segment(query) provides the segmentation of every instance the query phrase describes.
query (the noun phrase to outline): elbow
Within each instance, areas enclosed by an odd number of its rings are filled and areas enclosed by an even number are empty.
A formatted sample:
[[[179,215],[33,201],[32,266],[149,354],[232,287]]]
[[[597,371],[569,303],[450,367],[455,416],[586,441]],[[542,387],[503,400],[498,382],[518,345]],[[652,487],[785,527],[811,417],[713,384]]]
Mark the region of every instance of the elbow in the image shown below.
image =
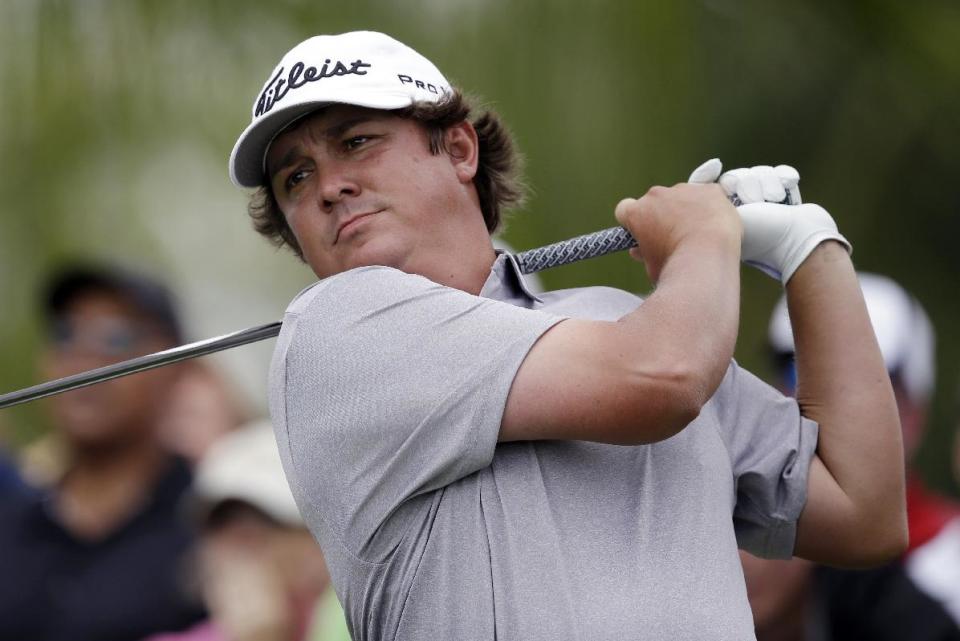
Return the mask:
[[[635,392],[630,395],[634,402],[628,414],[633,417],[627,429],[626,444],[638,445],[665,440],[679,433],[697,418],[709,398],[702,375],[690,368],[675,365],[652,373],[648,371],[638,374],[635,379]]]
[[[861,570],[875,568],[890,563],[901,557],[907,550],[908,538],[905,533],[903,537],[892,537],[885,540],[864,545],[854,551],[842,562],[836,565],[849,569]]]
[[[672,425],[677,433],[696,419],[719,385],[722,374],[718,377],[713,377],[709,374],[709,370],[695,365],[675,366],[663,374],[662,381],[666,396],[670,399]]]
[[[877,534],[873,543],[868,549],[869,553],[864,560],[866,567],[872,567],[888,563],[900,557],[906,552],[909,542],[909,535],[905,515],[899,522],[884,528],[884,532]]]
[[[884,552],[885,558],[890,561],[903,556],[906,552],[909,546],[909,533],[905,522],[903,527],[899,529],[897,533],[890,541],[887,548]]]
[[[909,535],[905,515],[881,527],[864,525],[859,536],[857,536],[843,562],[838,565],[853,569],[868,569],[887,564],[901,557],[906,552],[909,542]]]
[[[684,381],[684,383],[671,390],[671,402],[669,408],[665,413],[665,430],[667,438],[680,432],[690,424],[697,419],[708,399],[702,392],[702,385],[697,381]]]

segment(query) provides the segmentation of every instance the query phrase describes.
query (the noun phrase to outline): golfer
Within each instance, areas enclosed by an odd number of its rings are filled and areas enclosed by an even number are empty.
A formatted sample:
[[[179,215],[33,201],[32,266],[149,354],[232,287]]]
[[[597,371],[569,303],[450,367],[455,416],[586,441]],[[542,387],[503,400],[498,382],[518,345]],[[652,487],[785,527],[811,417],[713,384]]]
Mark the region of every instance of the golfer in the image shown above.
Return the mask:
[[[622,200],[613,214],[639,242],[633,254],[657,285],[646,301],[614,288],[596,287],[531,294],[513,258],[490,245],[502,211],[519,199],[511,139],[493,113],[473,115],[470,104],[425,57],[384,34],[357,32],[308,39],[285,54],[254,100],[252,121],[233,149],[229,170],[237,185],[256,188],[250,209],[258,231],[294,250],[321,280],[296,296],[286,313],[270,371],[270,407],[282,458],[299,508],[324,552],[353,637],[359,640],[753,639],[753,629],[737,548],[773,558],[796,556],[855,567],[894,558],[906,546],[902,449],[894,395],[861,297],[847,243],[822,207],[775,205],[796,183],[790,172],[761,167],[725,173],[712,162],[695,171],[690,182]],[[759,266],[785,283],[797,345],[798,399],[786,398],[731,361],[737,336],[741,258]],[[726,194],[748,203],[735,210]]]

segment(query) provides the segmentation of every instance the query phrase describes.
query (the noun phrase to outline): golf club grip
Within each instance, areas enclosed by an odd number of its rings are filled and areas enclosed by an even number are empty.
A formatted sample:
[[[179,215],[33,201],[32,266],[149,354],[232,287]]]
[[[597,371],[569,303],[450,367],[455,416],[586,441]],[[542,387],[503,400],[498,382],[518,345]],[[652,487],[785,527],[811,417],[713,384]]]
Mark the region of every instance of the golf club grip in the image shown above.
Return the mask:
[[[515,257],[521,272],[527,274],[635,247],[638,243],[624,227],[613,227],[519,253]],[[799,204],[793,193],[789,190],[783,204]],[[734,206],[739,206],[743,203],[735,194],[728,197]]]
[[[521,272],[527,274],[558,266],[623,250],[637,246],[636,241],[624,227],[613,227],[519,253],[515,257]]]

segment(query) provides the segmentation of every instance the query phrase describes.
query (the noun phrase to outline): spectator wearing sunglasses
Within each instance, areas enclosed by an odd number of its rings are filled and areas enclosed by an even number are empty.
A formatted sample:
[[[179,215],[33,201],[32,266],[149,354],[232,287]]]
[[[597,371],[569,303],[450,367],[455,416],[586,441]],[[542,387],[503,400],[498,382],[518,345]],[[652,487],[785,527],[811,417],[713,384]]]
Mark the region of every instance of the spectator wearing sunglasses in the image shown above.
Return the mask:
[[[137,640],[155,631],[184,628],[203,615],[198,599],[189,595],[183,581],[185,556],[194,539],[178,514],[178,503],[192,482],[187,464],[167,453],[156,437],[156,423],[179,375],[177,366],[144,372],[52,397],[47,402],[53,435],[64,446],[59,466],[47,466],[46,483],[35,499],[24,503],[0,525],[0,639]],[[47,341],[40,360],[43,379],[57,378],[172,347],[183,340],[171,295],[163,286],[147,278],[114,268],[72,267],[52,277],[42,299]]]

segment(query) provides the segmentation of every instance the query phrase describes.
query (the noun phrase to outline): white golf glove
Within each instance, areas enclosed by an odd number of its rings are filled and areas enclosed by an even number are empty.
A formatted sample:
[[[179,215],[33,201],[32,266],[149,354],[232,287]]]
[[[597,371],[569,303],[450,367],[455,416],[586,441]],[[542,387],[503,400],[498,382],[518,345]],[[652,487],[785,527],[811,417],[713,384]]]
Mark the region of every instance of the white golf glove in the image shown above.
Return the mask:
[[[826,240],[838,240],[852,253],[852,246],[838,231],[835,223],[827,211],[815,204],[801,204],[798,186],[799,174],[794,168],[784,165],[776,167],[762,166],[734,170],[722,173],[722,163],[717,159],[711,159],[694,170],[688,181],[692,183],[710,183],[718,181],[726,194],[735,204],[743,222],[742,260],[786,284],[795,271],[818,245]]]

